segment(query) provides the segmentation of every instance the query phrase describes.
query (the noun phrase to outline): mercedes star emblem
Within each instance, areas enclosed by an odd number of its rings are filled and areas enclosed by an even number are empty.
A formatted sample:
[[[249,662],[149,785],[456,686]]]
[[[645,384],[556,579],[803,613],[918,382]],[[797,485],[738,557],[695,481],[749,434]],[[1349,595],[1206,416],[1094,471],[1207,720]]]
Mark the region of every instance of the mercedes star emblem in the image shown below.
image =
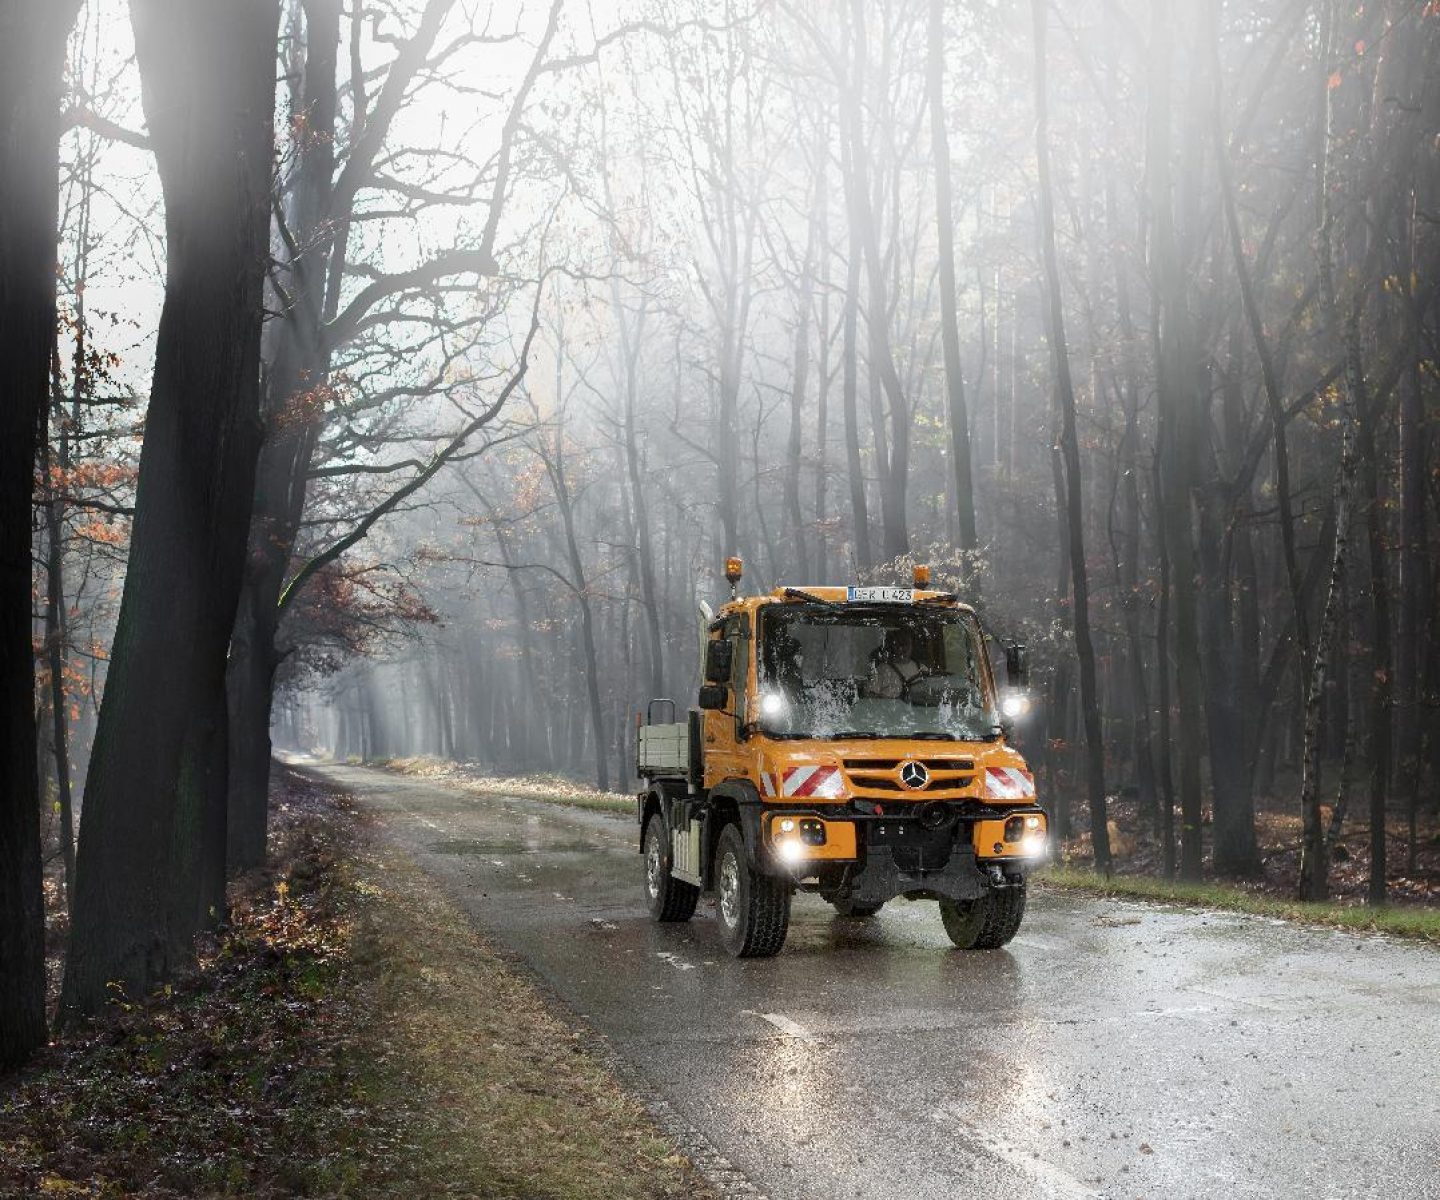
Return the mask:
[[[922,763],[915,761],[907,761],[901,766],[900,775],[901,781],[908,789],[917,790],[925,787],[929,779],[929,773],[927,769]]]

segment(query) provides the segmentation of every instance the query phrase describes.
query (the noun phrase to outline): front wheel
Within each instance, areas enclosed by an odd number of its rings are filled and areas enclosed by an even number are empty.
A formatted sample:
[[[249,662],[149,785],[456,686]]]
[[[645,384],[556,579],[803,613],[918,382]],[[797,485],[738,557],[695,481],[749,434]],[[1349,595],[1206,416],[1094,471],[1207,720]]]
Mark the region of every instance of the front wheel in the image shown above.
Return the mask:
[[[725,947],[733,956],[741,958],[774,956],[782,948],[787,934],[791,902],[791,889],[788,881],[762,874],[750,864],[740,829],[731,823],[722,830],[717,847],[715,873],[717,917]]]
[[[689,920],[693,916],[700,894],[699,888],[675,878],[670,871],[664,843],[664,821],[657,815],[652,818],[647,826],[644,845],[645,879],[649,911],[654,920],[664,922],[681,922]]]
[[[1019,929],[1026,908],[1026,885],[1023,881],[1014,886],[993,890],[978,899],[958,900],[942,899],[939,904],[942,921],[949,938],[959,949],[996,949],[1008,943]]]

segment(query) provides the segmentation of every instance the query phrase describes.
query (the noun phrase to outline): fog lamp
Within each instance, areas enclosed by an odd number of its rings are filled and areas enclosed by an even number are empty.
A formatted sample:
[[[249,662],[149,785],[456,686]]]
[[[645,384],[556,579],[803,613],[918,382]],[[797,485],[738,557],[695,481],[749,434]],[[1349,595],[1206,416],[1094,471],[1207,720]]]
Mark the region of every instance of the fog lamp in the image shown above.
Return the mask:
[[[806,854],[805,846],[797,840],[792,839],[779,843],[778,850],[782,860],[792,863],[803,859]]]
[[[1036,857],[1043,856],[1046,851],[1046,837],[1042,834],[1032,834],[1025,837],[1022,843],[1022,852],[1027,856]]]
[[[800,838],[806,845],[815,846],[824,845],[826,841],[826,830],[823,822],[819,820],[805,819],[800,822]]]

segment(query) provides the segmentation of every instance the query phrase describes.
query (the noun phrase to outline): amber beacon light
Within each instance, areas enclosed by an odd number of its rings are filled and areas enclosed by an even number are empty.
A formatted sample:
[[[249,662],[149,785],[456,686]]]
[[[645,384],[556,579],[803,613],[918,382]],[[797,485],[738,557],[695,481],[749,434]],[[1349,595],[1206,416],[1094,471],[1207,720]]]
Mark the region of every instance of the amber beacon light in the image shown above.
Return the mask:
[[[930,566],[918,564],[913,567],[913,586],[918,589],[926,588],[929,586],[931,575]]]
[[[730,557],[726,559],[725,570],[725,577],[731,586],[732,600],[736,597],[739,584],[743,577],[743,560],[738,557]]]

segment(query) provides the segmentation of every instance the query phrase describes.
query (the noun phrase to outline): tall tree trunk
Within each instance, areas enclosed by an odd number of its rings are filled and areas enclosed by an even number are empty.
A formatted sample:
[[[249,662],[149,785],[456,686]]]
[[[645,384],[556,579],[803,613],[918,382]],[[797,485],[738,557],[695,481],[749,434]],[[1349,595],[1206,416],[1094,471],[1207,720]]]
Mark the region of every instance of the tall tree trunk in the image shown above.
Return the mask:
[[[1171,702],[1171,623],[1170,619],[1171,571],[1166,541],[1162,530],[1157,537],[1159,564],[1159,594],[1157,617],[1155,666],[1157,681],[1158,745],[1157,750],[1161,806],[1160,835],[1162,850],[1162,870],[1166,879],[1173,879],[1176,873],[1175,810],[1176,797],[1173,773]],[[1152,474],[1152,489],[1157,509],[1163,510],[1164,501],[1158,453]]]
[[[815,418],[814,485],[815,579],[822,582],[828,580],[828,544],[827,535],[829,394],[831,385],[830,356],[832,341],[828,204],[822,203],[818,205],[820,248],[820,303],[818,319],[819,353]],[[828,137],[820,143],[827,156],[822,158],[818,169],[823,180],[826,175],[825,165],[828,159]]]
[[[1335,539],[1324,609],[1311,660],[1302,720],[1302,769],[1301,788],[1302,838],[1299,897],[1306,900],[1322,900],[1328,897],[1328,858],[1320,795],[1321,737],[1320,718],[1331,647],[1339,620],[1347,567],[1351,504],[1355,473],[1356,399],[1348,369],[1342,397],[1342,446],[1336,493]],[[1323,113],[1318,170],[1319,226],[1317,235],[1319,287],[1326,331],[1332,343],[1343,339],[1334,277],[1331,143],[1334,117],[1332,87],[1322,82],[1321,104]],[[1335,0],[1327,0],[1322,12],[1320,77],[1327,80],[1333,53]]]
[[[1192,528],[1193,455],[1196,442],[1195,382],[1189,374],[1191,347],[1184,278],[1179,265],[1170,172],[1170,87],[1172,6],[1169,0],[1156,0],[1152,7],[1148,150],[1156,287],[1160,428],[1162,525],[1174,594],[1173,611],[1180,752],[1181,877],[1198,879],[1202,865],[1201,731],[1203,724],[1197,620],[1196,574]]]
[[[1372,622],[1373,628],[1368,714],[1370,857],[1367,899],[1371,905],[1383,905],[1387,897],[1387,858],[1386,829],[1387,801],[1392,750],[1392,709],[1391,698],[1393,671],[1390,589],[1377,457],[1378,399],[1372,402],[1367,396],[1361,356],[1358,304],[1350,319],[1347,337],[1347,384],[1357,415],[1357,450],[1362,463]]]
[[[876,456],[880,478],[882,538],[885,558],[893,560],[909,553],[907,503],[911,411],[894,363],[889,328],[889,308],[877,217],[871,190],[868,149],[864,128],[864,84],[867,59],[864,0],[851,0],[851,25],[854,39],[853,76],[845,95],[850,150],[845,190],[853,238],[851,252],[858,250],[863,256],[867,286],[866,326],[869,367],[880,389],[872,388],[872,400],[878,411],[881,392],[889,406],[890,442],[888,450],[883,446],[883,421],[877,421]]]
[[[42,434],[41,467],[46,489],[47,577],[45,616],[45,640],[50,680],[53,755],[55,765],[60,821],[59,837],[64,871],[64,888],[67,912],[73,907],[75,867],[73,801],[68,740],[68,702],[65,689],[68,638],[64,581],[64,517],[60,488],[52,477],[48,434]],[[62,474],[69,453],[62,449],[60,460]],[[77,333],[77,346],[84,347],[83,334]],[[69,442],[62,423],[61,444]],[[83,317],[77,317],[77,330],[83,330]],[[77,366],[83,355],[83,349],[76,354]]]
[[[1321,706],[1328,670],[1330,652],[1341,611],[1347,569],[1351,500],[1356,469],[1353,447],[1354,412],[1347,398],[1344,402],[1341,458],[1336,489],[1335,536],[1326,598],[1310,664],[1302,726],[1302,773],[1300,802],[1302,818],[1302,839],[1299,894],[1301,900],[1325,900],[1328,896],[1328,857],[1320,794]]]
[[[4,739],[0,794],[0,1070],[19,1064],[45,1039],[44,915],[42,894],[34,664],[31,640],[32,583],[31,504],[39,423],[46,403],[56,324],[55,270],[58,205],[57,173],[63,55],[66,39],[80,0],[46,3],[0,0],[0,589],[0,704]]]
[[[788,440],[784,478],[784,497],[793,567],[800,579],[807,581],[810,577],[801,503],[801,479],[803,456],[803,419],[810,364],[810,326],[813,303],[815,262],[820,228],[819,213],[825,202],[825,174],[819,166],[823,161],[826,150],[821,125],[815,153],[817,165],[811,213],[796,299],[796,324],[793,348]]]
[[[1400,546],[1398,587],[1399,605],[1396,655],[1398,704],[1400,720],[1398,740],[1399,783],[1406,798],[1407,834],[1407,874],[1416,871],[1422,726],[1420,707],[1420,681],[1424,660],[1424,598],[1431,594],[1425,520],[1425,481],[1427,457],[1427,438],[1421,382],[1418,320],[1410,316],[1410,343],[1413,348],[1413,361],[1406,373],[1400,405]],[[1412,315],[1417,303],[1412,296],[1409,304]]]
[[[258,865],[265,853],[271,755],[270,728],[274,678],[282,659],[278,644],[281,615],[279,601],[304,508],[308,472],[324,410],[329,361],[322,337],[332,233],[329,217],[334,175],[341,0],[305,0],[305,52],[300,97],[305,119],[303,136],[298,140],[287,226],[296,250],[289,262],[290,311],[274,327],[274,347],[265,396],[266,435],[257,467],[245,570],[227,671],[229,710],[229,753],[227,858],[232,872]]]
[[[225,733],[224,672],[241,579],[260,433],[258,403],[262,285],[267,257],[278,0],[233,5],[222,0],[134,0],[132,13],[145,107],[165,200],[167,278],[138,484],[130,555],[105,693],[92,756],[80,841],[75,913],[61,1006],[69,1017],[97,1013],[118,989],[137,997],[173,975],[211,901],[214,877],[224,878],[224,758],[211,770]],[[210,862],[218,808],[220,863]]]
[[[587,578],[576,529],[574,506],[565,467],[564,422],[557,418],[552,450],[543,457],[561,517],[566,557],[570,567],[570,580],[581,615],[581,648],[584,660],[586,691],[594,744],[594,759],[598,791],[609,791],[606,729],[599,679],[600,670],[594,619]],[[556,370],[556,395],[563,398],[564,329],[558,335]]]
[[[629,484],[631,505],[634,515],[641,603],[644,610],[649,662],[649,686],[652,697],[665,694],[664,652],[655,576],[650,514],[642,484],[642,467],[637,422],[638,358],[644,315],[644,308],[632,342],[626,319],[621,319],[626,363],[625,402],[623,428],[626,475]]]
[[[1113,549],[1120,605],[1126,637],[1133,715],[1132,737],[1142,816],[1158,834],[1159,811],[1149,692],[1146,681],[1141,619],[1140,553],[1141,513],[1139,478],[1142,467],[1139,424],[1140,394],[1137,360],[1137,337],[1133,319],[1127,270],[1119,249],[1120,235],[1113,178],[1106,185],[1106,207],[1121,342],[1124,425],[1117,462],[1123,531]]]
[[[844,313],[842,398],[854,548],[854,565],[858,572],[867,573],[873,569],[874,562],[870,539],[868,510],[859,437],[858,392],[858,317],[861,256],[858,231],[851,224],[848,252]],[[842,162],[849,161],[848,139],[842,152]]]
[[[930,0],[927,78],[931,125],[932,154],[935,169],[936,209],[943,350],[960,547],[972,553],[978,546],[973,488],[969,419],[961,361],[954,259],[953,210],[949,146],[945,120],[944,89],[944,0]]]
[[[1032,0],[1035,65],[1036,142],[1041,245],[1047,287],[1046,326],[1051,347],[1062,420],[1061,442],[1065,469],[1067,523],[1071,578],[1072,621],[1080,676],[1080,699],[1086,742],[1086,771],[1092,844],[1097,872],[1109,873],[1111,866],[1104,773],[1104,750],[1089,609],[1089,589],[1084,544],[1081,470],[1076,422],[1076,405],[1066,341],[1059,267],[1055,244],[1053,193],[1049,156],[1045,45],[1046,41],[1046,0]]]

